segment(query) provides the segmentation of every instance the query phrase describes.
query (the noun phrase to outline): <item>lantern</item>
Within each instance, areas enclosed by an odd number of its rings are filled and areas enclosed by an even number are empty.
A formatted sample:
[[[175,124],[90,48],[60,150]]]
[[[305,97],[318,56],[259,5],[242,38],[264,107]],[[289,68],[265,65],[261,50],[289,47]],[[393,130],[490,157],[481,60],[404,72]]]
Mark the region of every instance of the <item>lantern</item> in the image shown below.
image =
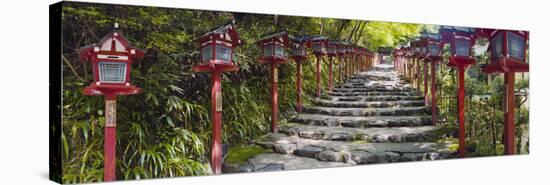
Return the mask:
[[[301,114],[302,106],[301,100],[302,90],[302,61],[306,59],[307,57],[307,47],[309,47],[311,43],[311,40],[309,36],[305,35],[300,35],[302,36],[290,36],[290,40],[292,41],[291,48],[291,52],[292,58],[294,58],[296,62],[296,79],[297,77],[296,84],[297,92],[296,111]]]
[[[465,120],[464,116],[465,112],[464,107],[464,77],[465,69],[467,66],[475,63],[475,58],[472,57],[472,48],[475,43],[475,29],[466,27],[442,26],[440,29],[440,33],[444,42],[450,43],[451,47],[451,55],[449,58],[449,66],[458,68],[458,83],[457,96],[458,107],[457,105],[458,113],[459,129],[458,133],[459,139],[459,156],[464,158],[465,154]]]
[[[327,50],[326,47],[328,44],[328,38],[324,36],[316,36],[311,38],[312,45],[312,49],[316,57],[316,74],[317,90],[316,97],[319,98],[321,97],[321,64],[320,57],[321,57],[327,54]]]
[[[427,36],[425,42],[426,42],[426,46],[428,50],[428,56],[430,64],[431,82],[431,104],[432,120],[432,124],[436,125],[438,121],[436,102],[437,102],[437,98],[436,93],[437,93],[436,78],[435,79],[436,73],[436,63],[440,61],[441,61],[441,55],[443,44],[442,46],[441,39],[441,35],[437,33],[427,33]],[[427,79],[426,77],[425,83],[427,84]],[[427,101],[427,96],[426,99]]]
[[[130,70],[133,59],[143,58],[144,52],[131,46],[125,37],[118,31],[115,30],[101,39],[98,43],[90,45],[80,49],[80,61],[89,61],[92,65],[94,81],[91,85],[84,89],[84,94],[89,95],[103,95],[110,96],[135,94],[139,92],[140,89],[130,84]],[[119,26],[115,24],[117,28]]]
[[[420,39],[418,38],[414,39],[416,40],[411,41],[411,46],[413,50],[413,53],[412,53],[415,58],[421,58],[422,52],[422,47],[420,41]]]
[[[222,146],[221,142],[222,120],[222,102],[221,79],[221,72],[234,71],[238,70],[238,66],[234,61],[234,49],[243,43],[242,42],[232,22],[228,24],[223,25],[205,33],[198,39],[202,58],[199,64],[193,67],[193,70],[197,72],[210,72],[212,75],[211,104],[212,135],[211,156],[210,163],[214,174],[220,174],[222,167]]]
[[[427,57],[432,59],[435,57],[441,57],[442,46],[441,41],[441,35],[437,33],[426,33],[425,37],[423,39],[423,43],[427,50]]]
[[[286,58],[285,49],[288,44],[289,39],[288,35],[286,31],[281,31],[269,34],[260,40],[259,43],[261,45],[263,52],[261,59],[261,61],[264,61],[270,65],[271,81],[272,108],[271,131],[275,134],[277,131],[277,126],[278,104],[278,89],[277,85],[278,81],[278,74],[277,65],[280,64],[286,63]]]
[[[292,36],[290,37],[293,42],[291,46],[291,54],[293,58],[298,59],[303,59],[307,58],[307,47],[311,46],[310,37],[306,35],[301,35],[303,36]]]
[[[524,31],[499,30],[487,29],[476,29],[476,34],[487,37],[488,36],[490,42],[488,50],[490,53],[490,62],[482,68],[482,71],[486,73],[504,73],[504,85],[505,97],[503,109],[504,117],[504,149],[506,155],[510,155],[515,154],[515,90],[515,72],[529,72],[529,65],[526,60],[528,32]]]
[[[329,87],[329,91],[332,91],[333,87],[333,66],[334,60],[333,62],[333,57],[337,56],[338,42],[339,41],[331,40],[333,41],[328,41],[327,50],[327,54],[329,57],[329,77],[328,81],[329,81],[328,85]]]
[[[472,56],[472,49],[475,42],[475,34],[474,36],[475,29],[466,27],[442,26],[440,32],[444,41],[450,43],[451,47],[451,56],[452,60],[450,60],[450,65],[466,65],[473,64],[475,61]]]
[[[312,48],[313,51],[315,55],[317,55],[322,56],[327,54],[327,52],[328,38],[324,36],[316,36],[311,38]]]
[[[339,41],[329,41],[327,47],[327,55],[331,57],[337,56],[338,42]]]
[[[261,60],[264,61],[271,62],[282,63],[286,62],[287,58],[286,54],[285,49],[289,43],[289,39],[288,35],[286,31],[280,31],[278,32],[269,34],[260,40],[259,43],[262,48],[262,55]]]
[[[336,51],[337,55],[339,58],[338,70],[339,76],[338,78],[340,83],[343,82],[345,73],[344,69],[345,65],[346,43],[347,44],[345,41],[340,41],[339,41],[337,46],[336,44]]]
[[[490,35],[490,44],[488,49],[490,52],[491,59],[489,64],[485,66],[483,70],[488,73],[499,72],[528,72],[528,65],[526,61],[527,45],[528,36],[528,32],[522,31],[498,30],[493,30]]]
[[[344,56],[346,53],[346,48],[347,43],[343,41],[341,41],[337,48],[337,54],[340,56]]]
[[[226,24],[205,33],[199,38],[199,45],[201,53],[201,61],[199,65],[193,67],[193,70],[200,72],[211,71],[217,71],[221,72],[234,71],[238,69],[238,67],[234,60],[234,48],[235,48],[243,43],[237,33],[233,24]]]
[[[127,39],[117,30],[119,23],[115,23],[115,30],[111,32],[101,39],[98,43],[87,46],[80,49],[80,61],[89,61],[92,65],[94,80],[91,85],[87,87],[83,90],[83,94],[88,95],[105,95],[105,103],[104,152],[104,181],[111,181],[116,180],[116,96],[121,95],[129,95],[138,93],[140,89],[130,84],[130,69],[131,63],[135,60],[143,57],[144,52],[131,46]]]

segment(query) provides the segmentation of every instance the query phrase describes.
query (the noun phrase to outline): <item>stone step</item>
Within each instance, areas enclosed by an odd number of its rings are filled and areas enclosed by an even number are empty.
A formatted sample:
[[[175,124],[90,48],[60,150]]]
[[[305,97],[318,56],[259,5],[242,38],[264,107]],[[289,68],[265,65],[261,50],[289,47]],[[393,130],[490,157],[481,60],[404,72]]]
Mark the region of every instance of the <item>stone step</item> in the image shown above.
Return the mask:
[[[329,127],[321,126],[305,125],[294,123],[287,123],[287,124],[279,126],[279,132],[292,136],[296,136],[302,138],[320,140],[358,141],[363,141],[375,143],[390,142],[430,142],[436,140],[436,135],[434,132],[439,128],[434,126],[403,127],[375,128],[359,128],[337,127]]]
[[[430,111],[429,107],[410,107],[388,108],[345,108],[325,107],[314,106],[310,107],[304,107],[303,110],[304,113],[315,114],[331,115],[336,116],[417,116],[428,115],[429,111]]]
[[[358,128],[375,127],[401,127],[405,126],[409,127],[414,126],[423,126],[432,125],[431,120],[431,116],[386,116],[372,117],[350,116],[334,116],[314,114],[301,114],[289,119],[292,122],[301,123],[301,124],[322,126],[337,127],[354,127]]]
[[[330,162],[320,161],[316,159],[312,158],[302,157],[291,154],[282,155],[278,153],[270,152],[266,152],[254,156],[248,159],[244,163],[236,164],[224,163],[222,167],[222,173],[232,173],[255,172],[277,171],[286,170],[309,169],[332,167],[350,166],[350,164],[343,163],[339,162]]]
[[[337,92],[328,92],[328,95],[333,96],[415,96],[419,95],[417,93],[413,91],[407,92],[394,92],[390,91],[388,92],[353,92],[349,93]]]
[[[394,162],[417,161],[435,160],[449,158],[455,156],[455,152],[450,149],[450,144],[435,143],[427,142],[401,143],[377,143],[357,142],[335,141],[305,139],[294,136],[289,136],[282,134],[269,134],[256,140],[255,143],[261,146],[282,154],[292,154],[303,157],[314,158],[321,161],[330,162],[341,162],[353,165],[358,164],[385,163]]]
[[[373,87],[353,88],[336,88],[331,91],[336,93],[338,92],[343,93],[363,92],[414,92],[414,89],[410,88],[400,87],[385,86],[381,87]]]
[[[353,108],[379,108],[402,107],[416,107],[425,106],[425,102],[422,100],[412,100],[390,101],[365,101],[361,102],[345,101],[334,101],[319,99],[317,99],[313,101],[316,105],[328,107],[332,107]]]
[[[339,101],[346,101],[350,102],[351,101],[392,101],[411,100],[424,100],[424,96],[333,96],[327,98],[331,98],[326,100]]]

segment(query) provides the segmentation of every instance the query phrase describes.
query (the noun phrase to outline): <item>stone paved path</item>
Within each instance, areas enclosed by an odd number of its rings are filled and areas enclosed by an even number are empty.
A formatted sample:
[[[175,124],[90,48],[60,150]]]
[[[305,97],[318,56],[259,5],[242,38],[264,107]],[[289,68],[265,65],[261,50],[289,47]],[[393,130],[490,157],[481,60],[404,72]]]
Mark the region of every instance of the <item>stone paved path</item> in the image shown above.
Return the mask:
[[[256,140],[256,144],[273,151],[272,153],[260,154],[251,158],[239,167],[225,168],[224,172],[270,171],[344,166],[363,164],[434,160],[454,157],[454,151],[450,150],[448,144],[436,143],[436,134],[434,133],[438,128],[432,125],[428,107],[424,103],[423,97],[418,95],[411,85],[401,80],[391,66],[381,65],[351,77],[346,83],[338,86],[323,99],[315,100],[313,106],[304,107],[303,112],[290,119],[288,124],[280,125],[278,133],[270,134]]]

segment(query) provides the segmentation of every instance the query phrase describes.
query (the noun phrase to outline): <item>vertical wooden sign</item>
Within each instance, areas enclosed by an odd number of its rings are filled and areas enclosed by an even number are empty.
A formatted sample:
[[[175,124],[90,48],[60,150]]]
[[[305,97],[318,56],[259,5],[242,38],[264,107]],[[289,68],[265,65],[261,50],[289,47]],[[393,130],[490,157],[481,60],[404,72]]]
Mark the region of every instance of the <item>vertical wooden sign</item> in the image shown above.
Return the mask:
[[[278,83],[278,68],[276,67],[274,67],[272,77],[273,75],[273,81],[274,83]]]
[[[105,123],[105,127],[116,127],[116,100],[106,100],[105,103],[105,117],[106,121]]]
[[[215,99],[216,97],[216,110],[217,112],[221,112],[222,110],[222,94],[219,90],[216,94]]]

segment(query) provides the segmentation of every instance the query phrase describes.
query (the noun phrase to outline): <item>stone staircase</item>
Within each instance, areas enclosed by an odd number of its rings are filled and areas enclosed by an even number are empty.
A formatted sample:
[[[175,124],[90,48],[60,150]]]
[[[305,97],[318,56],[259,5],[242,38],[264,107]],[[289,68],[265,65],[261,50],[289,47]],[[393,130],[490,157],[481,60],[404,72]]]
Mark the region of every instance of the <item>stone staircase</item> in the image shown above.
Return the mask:
[[[236,165],[224,165],[224,172],[241,172],[304,169],[378,163],[436,160],[454,157],[456,152],[449,149],[450,145],[435,142],[439,137],[436,133],[438,127],[432,125],[428,107],[426,107],[422,96],[418,95],[411,85],[401,80],[391,66],[381,65],[351,77],[346,83],[336,87],[323,98],[315,100],[313,106],[307,106],[303,108],[303,112],[289,119],[289,123],[279,126],[279,133],[272,133],[256,140],[254,143],[274,152],[256,155],[243,164]]]

